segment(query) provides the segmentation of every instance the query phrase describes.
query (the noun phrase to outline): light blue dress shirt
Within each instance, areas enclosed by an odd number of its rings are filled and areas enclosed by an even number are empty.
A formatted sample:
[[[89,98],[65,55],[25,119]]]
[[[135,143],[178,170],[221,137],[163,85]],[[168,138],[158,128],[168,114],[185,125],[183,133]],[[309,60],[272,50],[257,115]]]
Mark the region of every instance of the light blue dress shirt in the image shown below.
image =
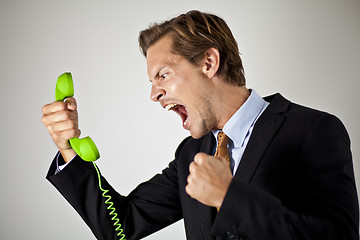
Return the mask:
[[[264,100],[253,90],[251,90],[251,94],[245,102],[226,123],[223,128],[222,131],[231,139],[228,144],[230,163],[230,168],[234,176],[239,165],[244,152],[251,135],[254,126],[256,122],[260,116],[264,111],[269,104],[269,103]],[[217,144],[217,135],[221,130],[215,130],[211,132],[214,134],[216,140],[216,144],[213,151],[213,155],[215,153]]]

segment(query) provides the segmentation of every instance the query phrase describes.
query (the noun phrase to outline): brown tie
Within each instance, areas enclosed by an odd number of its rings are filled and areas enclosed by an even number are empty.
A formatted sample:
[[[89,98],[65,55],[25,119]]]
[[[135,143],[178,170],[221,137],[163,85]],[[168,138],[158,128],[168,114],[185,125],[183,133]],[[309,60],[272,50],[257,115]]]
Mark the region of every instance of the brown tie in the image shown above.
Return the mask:
[[[227,160],[228,166],[230,166],[229,155],[227,145],[230,139],[229,138],[223,131],[220,131],[218,134],[218,142],[216,151],[214,156],[219,157],[223,157]]]

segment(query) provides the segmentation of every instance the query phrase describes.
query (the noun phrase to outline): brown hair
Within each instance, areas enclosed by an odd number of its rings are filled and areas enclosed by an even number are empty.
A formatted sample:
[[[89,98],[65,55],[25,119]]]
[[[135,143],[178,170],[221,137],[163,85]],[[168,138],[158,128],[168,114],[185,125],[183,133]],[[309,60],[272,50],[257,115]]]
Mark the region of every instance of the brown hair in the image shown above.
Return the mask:
[[[225,21],[217,16],[193,10],[172,19],[158,24],[156,23],[139,33],[139,44],[142,52],[146,58],[148,48],[166,34],[171,34],[173,38],[173,52],[184,57],[193,64],[197,65],[204,56],[205,51],[211,48],[217,48],[220,54],[220,64],[218,73],[225,75],[230,83],[241,86],[245,85],[244,71],[238,48],[238,45]]]

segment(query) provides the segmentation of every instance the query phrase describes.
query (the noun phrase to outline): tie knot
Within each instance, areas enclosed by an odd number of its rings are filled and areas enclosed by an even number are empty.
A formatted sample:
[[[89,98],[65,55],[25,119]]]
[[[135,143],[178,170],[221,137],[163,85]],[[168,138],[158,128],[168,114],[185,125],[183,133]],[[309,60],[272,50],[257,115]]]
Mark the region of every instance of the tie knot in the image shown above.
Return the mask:
[[[218,147],[226,147],[230,139],[229,138],[223,131],[220,131],[218,134]]]
[[[229,167],[230,165],[230,161],[229,154],[228,150],[227,145],[230,139],[229,138],[222,130],[220,133],[219,131],[217,138],[218,136],[218,142],[216,151],[214,155],[214,156],[219,157],[224,157],[227,161]]]

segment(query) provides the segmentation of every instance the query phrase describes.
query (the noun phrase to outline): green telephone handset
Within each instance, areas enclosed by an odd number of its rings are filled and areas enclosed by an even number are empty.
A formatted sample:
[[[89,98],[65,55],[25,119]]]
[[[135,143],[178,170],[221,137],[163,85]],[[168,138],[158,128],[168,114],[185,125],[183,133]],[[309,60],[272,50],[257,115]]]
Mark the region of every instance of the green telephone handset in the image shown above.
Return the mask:
[[[101,175],[94,161],[98,159],[100,156],[99,152],[93,140],[89,137],[86,137],[81,139],[77,138],[73,138],[69,140],[71,146],[74,150],[82,159],[86,161],[93,162],[94,167],[97,173],[99,187],[102,192],[102,196],[106,199],[105,202],[109,211],[109,215],[113,218],[110,219],[114,222],[113,224],[120,240],[126,240],[118,216],[110,195],[108,195],[109,190],[102,188],[101,179]],[[55,101],[64,101],[66,98],[74,96],[74,92],[73,81],[71,73],[64,73],[58,77],[55,90]]]
[[[69,140],[71,146],[74,150],[83,160],[88,161],[93,161],[97,160],[100,156],[99,152],[93,140],[89,136],[81,139],[77,138],[73,138]],[[55,90],[55,101],[64,101],[66,98],[74,96],[74,92],[73,81],[71,73],[64,73],[58,77]]]

